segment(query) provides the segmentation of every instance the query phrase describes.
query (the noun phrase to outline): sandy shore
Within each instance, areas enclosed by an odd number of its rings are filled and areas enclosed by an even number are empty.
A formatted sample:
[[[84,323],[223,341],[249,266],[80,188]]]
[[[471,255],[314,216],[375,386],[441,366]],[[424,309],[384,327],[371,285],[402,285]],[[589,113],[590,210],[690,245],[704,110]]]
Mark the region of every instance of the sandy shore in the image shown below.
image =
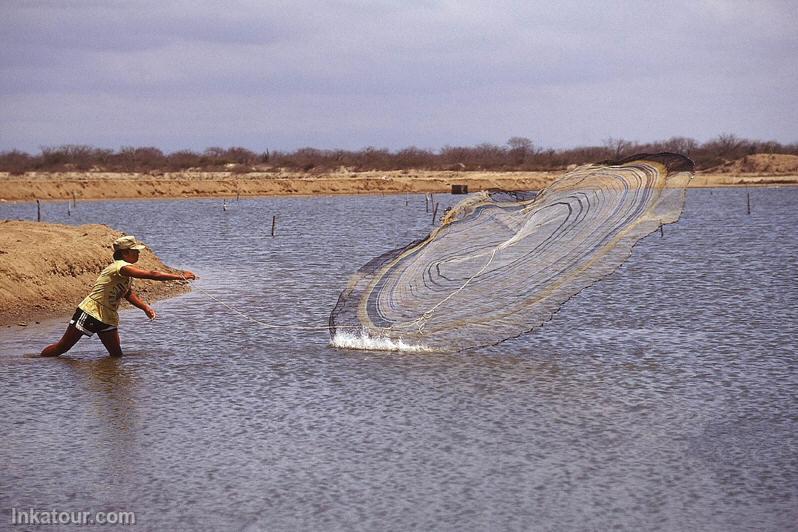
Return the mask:
[[[467,184],[471,191],[493,188],[532,190],[542,188],[558,175],[554,173],[478,172],[412,172],[395,171],[316,175],[289,173],[255,173],[236,175],[225,172],[203,173],[167,173],[159,175],[119,173],[30,173],[23,176],[11,176],[0,174],[0,200],[70,199],[74,196],[78,199],[215,197],[293,195],[363,194],[376,193],[431,192],[435,193],[450,192],[452,184]]]
[[[112,261],[111,242],[123,234],[103,225],[84,225],[78,226],[6,220],[0,222],[0,326],[15,326],[62,315],[65,325],[77,305],[89,291],[101,270]],[[188,291],[188,286],[177,282],[162,282],[135,280],[135,289],[147,302],[176,295]],[[139,266],[150,269],[169,270],[150,249],[142,251]]]
[[[36,173],[16,176],[0,173],[0,200],[15,201],[79,199],[217,197],[289,195],[361,194],[376,193],[448,193],[453,184],[466,184],[471,192],[494,188],[509,190],[540,190],[564,172],[471,172],[393,171],[385,172],[342,173],[318,175],[287,173],[254,173],[237,175],[225,172],[205,173],[180,172],[156,175],[146,174],[90,172]],[[739,174],[697,174],[693,180],[691,187],[744,186],[798,184],[798,173],[787,175]]]
[[[734,186],[740,187],[757,186],[780,186],[785,185],[789,186],[798,185],[798,173],[786,175],[750,174],[707,174],[697,173],[690,182],[690,188],[708,188]]]

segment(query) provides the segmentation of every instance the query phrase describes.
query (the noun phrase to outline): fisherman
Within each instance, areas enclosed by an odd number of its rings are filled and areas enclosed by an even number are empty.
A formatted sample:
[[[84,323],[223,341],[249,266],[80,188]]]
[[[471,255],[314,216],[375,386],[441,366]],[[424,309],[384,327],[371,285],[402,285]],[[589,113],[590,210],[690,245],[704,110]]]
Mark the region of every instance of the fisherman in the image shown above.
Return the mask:
[[[134,306],[144,311],[151,320],[157,318],[155,310],[140,299],[132,289],[133,278],[148,279],[160,281],[177,280],[192,280],[197,278],[195,274],[189,271],[176,274],[141,269],[133,266],[139,259],[140,251],[146,247],[137,242],[135,236],[122,236],[113,242],[113,263],[103,269],[90,293],[78,306],[62,338],[57,342],[48,346],[41,352],[41,356],[46,357],[58,356],[65,353],[79,341],[82,335],[90,337],[96,332],[111,357],[123,356],[118,331],[118,315],[117,310],[123,297]]]

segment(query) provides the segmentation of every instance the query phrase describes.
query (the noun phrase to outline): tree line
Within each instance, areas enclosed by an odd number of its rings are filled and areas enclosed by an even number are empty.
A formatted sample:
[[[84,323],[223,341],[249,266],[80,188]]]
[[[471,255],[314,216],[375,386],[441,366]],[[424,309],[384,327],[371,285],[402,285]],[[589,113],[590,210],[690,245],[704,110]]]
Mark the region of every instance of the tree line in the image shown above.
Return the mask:
[[[32,171],[174,172],[181,171],[227,171],[239,173],[276,171],[280,169],[314,173],[322,173],[338,171],[399,170],[409,169],[432,170],[554,171],[585,163],[620,159],[638,153],[674,152],[689,156],[696,164],[697,169],[710,169],[745,156],[760,153],[798,154],[798,143],[784,144],[773,141],[750,140],[731,134],[723,134],[703,143],[684,137],[673,137],[666,140],[644,143],[612,138],[606,139],[601,145],[559,149],[537,147],[528,137],[512,137],[503,145],[485,143],[474,146],[446,146],[438,150],[410,147],[397,150],[369,147],[358,150],[317,149],[308,147],[290,151],[271,151],[257,152],[241,147],[222,148],[213,146],[201,152],[186,150],[165,153],[157,147],[124,147],[114,150],[82,145],[65,145],[41,148],[39,153],[31,154],[17,150],[0,152],[0,170],[17,175]]]

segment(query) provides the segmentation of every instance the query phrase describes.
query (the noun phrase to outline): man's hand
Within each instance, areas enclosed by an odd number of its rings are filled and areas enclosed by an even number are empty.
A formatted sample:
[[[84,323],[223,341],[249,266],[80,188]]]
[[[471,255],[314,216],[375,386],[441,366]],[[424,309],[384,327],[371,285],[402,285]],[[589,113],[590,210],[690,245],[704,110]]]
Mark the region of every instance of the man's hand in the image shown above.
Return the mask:
[[[192,272],[188,271],[182,271],[181,275],[187,280],[195,280],[199,278]]]
[[[156,312],[151,306],[147,305],[143,310],[150,320],[154,320],[157,316]]]

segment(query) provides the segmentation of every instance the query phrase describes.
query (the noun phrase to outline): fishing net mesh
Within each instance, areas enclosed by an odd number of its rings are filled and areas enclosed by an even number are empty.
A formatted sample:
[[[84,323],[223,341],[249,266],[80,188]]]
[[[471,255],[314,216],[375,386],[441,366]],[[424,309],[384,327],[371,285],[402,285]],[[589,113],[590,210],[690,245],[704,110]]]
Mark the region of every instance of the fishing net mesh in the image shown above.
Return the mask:
[[[374,258],[353,275],[329,317],[332,336],[345,326],[359,325],[364,336],[388,338],[444,350],[457,350],[493,344],[529,332],[546,321],[572,296],[617,269],[630,255],[634,244],[663,225],[676,222],[681,215],[686,187],[692,176],[693,162],[676,154],[640,155],[618,162],[581,166],[559,178],[535,197],[525,193],[483,192],[472,195],[454,207],[427,237]]]

